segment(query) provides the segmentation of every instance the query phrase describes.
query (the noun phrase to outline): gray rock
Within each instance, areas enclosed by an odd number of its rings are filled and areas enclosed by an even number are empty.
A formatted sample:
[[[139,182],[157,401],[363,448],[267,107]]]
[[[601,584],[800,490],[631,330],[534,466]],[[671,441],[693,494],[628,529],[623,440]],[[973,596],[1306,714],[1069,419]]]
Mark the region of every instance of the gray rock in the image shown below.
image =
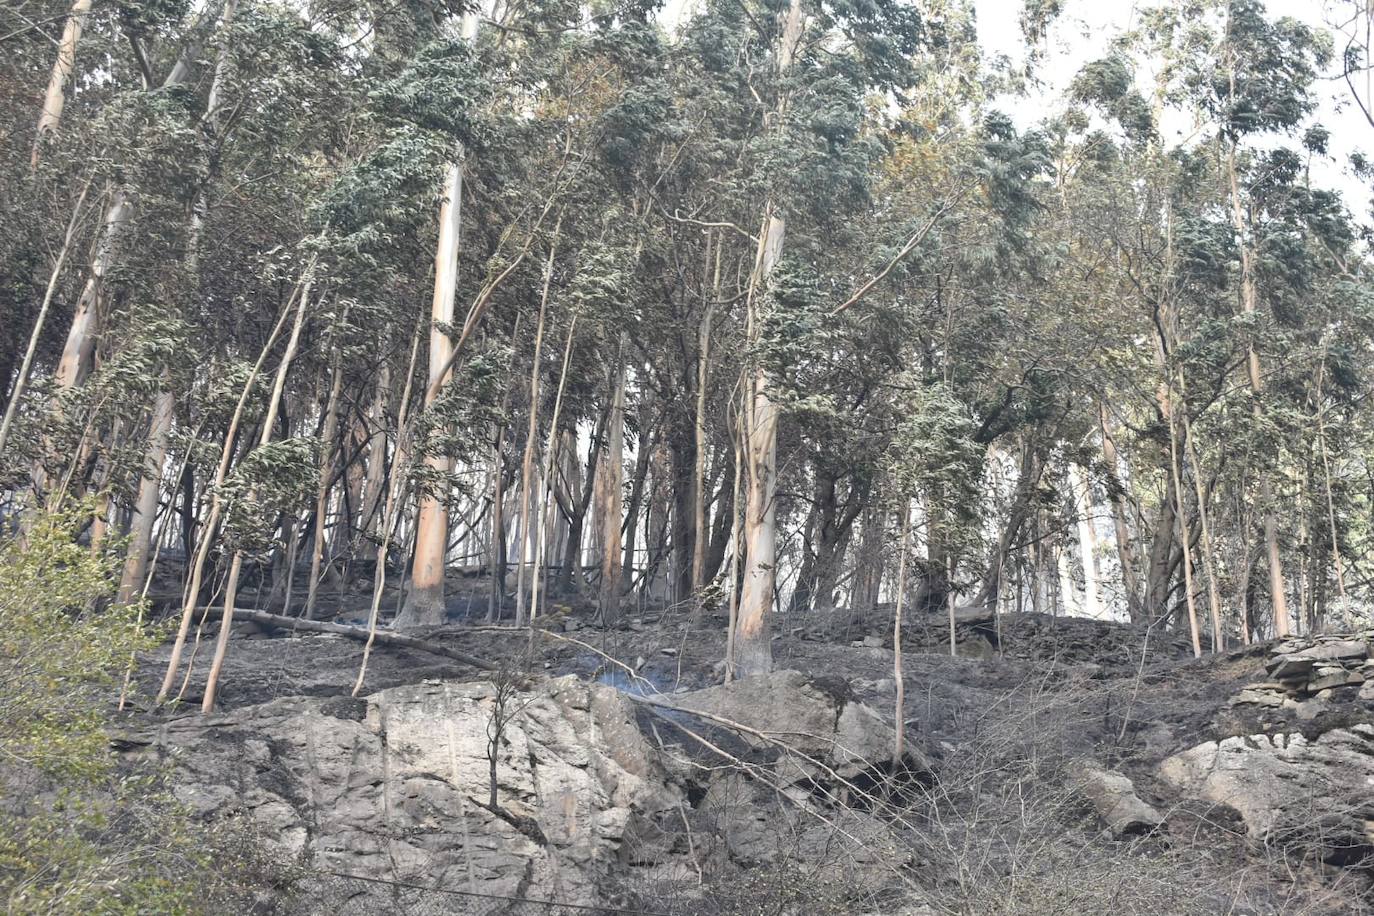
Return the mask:
[[[1242,705],[1254,705],[1264,707],[1276,708],[1283,705],[1286,693],[1280,685],[1250,685],[1244,688],[1229,701],[1229,705],[1233,706]]]
[[[1120,773],[1103,769],[1092,764],[1085,764],[1078,775],[1078,784],[1098,815],[1115,837],[1122,837],[1148,833],[1164,823],[1164,818],[1155,808],[1140,799],[1131,780]]]
[[[1307,689],[1313,692],[1340,687],[1364,684],[1365,678],[1358,670],[1349,670],[1338,668],[1323,671],[1308,682]]]
[[[868,769],[889,764],[894,742],[894,729],[889,717],[853,700],[841,700],[812,684],[799,672],[786,670],[736,681],[675,697],[675,704],[681,709],[709,714],[719,720],[738,723],[763,735],[742,734],[743,741],[755,747],[777,748],[783,746],[798,753],[783,756],[776,769],[779,777],[790,783],[817,775],[814,761],[834,768],[842,778],[849,779]],[[929,761],[907,742],[904,764],[916,773],[930,772]]]
[[[1325,857],[1339,860],[1342,852],[1369,843],[1374,830],[1374,725],[1362,724],[1332,730],[1311,741],[1299,734],[1239,736],[1208,742],[1163,760],[1158,775],[1189,796],[1232,807],[1241,815],[1251,839],[1280,844],[1304,844],[1321,849]]]
[[[155,747],[175,757],[177,796],[202,816],[243,813],[259,825],[277,850],[318,870],[432,884],[442,877],[445,886],[491,894],[517,894],[534,881],[564,901],[599,903],[598,884],[622,857],[622,845],[648,833],[636,828],[681,802],[635,722],[633,707],[612,688],[567,677],[549,681],[511,697],[512,716],[498,752],[498,812],[485,809],[489,789],[488,728],[496,692],[490,683],[429,682],[387,689],[354,704],[332,699],[293,697],[204,718],[188,717],[170,722],[151,738]]]

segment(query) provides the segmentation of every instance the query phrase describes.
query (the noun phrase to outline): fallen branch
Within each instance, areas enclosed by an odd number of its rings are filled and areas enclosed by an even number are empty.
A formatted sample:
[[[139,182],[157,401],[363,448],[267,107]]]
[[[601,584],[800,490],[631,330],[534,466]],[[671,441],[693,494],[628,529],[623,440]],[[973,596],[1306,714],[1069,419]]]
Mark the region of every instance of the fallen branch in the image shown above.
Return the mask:
[[[234,622],[249,621],[270,627],[291,630],[339,635],[365,643],[369,640],[369,628],[295,618],[257,610],[234,608]],[[420,651],[439,656],[487,671],[499,670],[498,664],[414,637],[385,631],[377,630],[373,635],[374,641]]]

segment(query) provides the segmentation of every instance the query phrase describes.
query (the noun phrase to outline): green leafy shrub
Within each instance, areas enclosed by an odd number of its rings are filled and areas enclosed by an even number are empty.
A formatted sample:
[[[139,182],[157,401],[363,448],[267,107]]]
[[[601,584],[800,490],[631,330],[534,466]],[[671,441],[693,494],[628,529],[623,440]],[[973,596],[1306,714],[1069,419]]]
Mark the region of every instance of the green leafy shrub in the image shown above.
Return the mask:
[[[115,606],[110,600],[117,582],[118,554],[94,552],[75,538],[90,509],[38,517],[25,538],[0,543],[0,706],[6,713],[0,720],[0,905],[10,914],[83,914],[245,912],[264,884],[282,884],[286,875],[262,856],[250,830],[236,824],[206,825],[189,816],[165,789],[165,774],[121,763],[110,744],[109,716],[131,655],[156,643],[159,634],[142,625],[138,606]]]

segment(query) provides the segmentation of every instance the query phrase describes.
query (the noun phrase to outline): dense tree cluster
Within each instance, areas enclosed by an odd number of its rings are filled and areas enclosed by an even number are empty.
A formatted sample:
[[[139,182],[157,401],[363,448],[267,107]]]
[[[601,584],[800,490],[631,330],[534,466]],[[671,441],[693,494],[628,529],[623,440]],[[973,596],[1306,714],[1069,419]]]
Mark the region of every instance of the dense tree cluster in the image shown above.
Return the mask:
[[[372,618],[399,593],[398,627],[442,622],[446,566],[485,571],[494,581],[483,615],[525,624],[556,601],[583,600],[610,624],[628,602],[702,601],[729,608],[733,673],[767,670],[772,617],[893,600],[900,576],[911,613],[943,612],[955,603],[1155,620],[1189,634],[1196,650],[1319,626],[1369,599],[1374,304],[1361,213],[1310,175],[1331,139],[1312,117],[1333,60],[1358,90],[1367,55],[1356,19],[1331,36],[1242,0],[1158,5],[1082,71],[1040,124],[1021,128],[1002,111],[1024,76],[980,56],[970,4],[940,0],[710,0],[669,16],[648,0],[611,4],[231,0],[24,0],[0,10],[0,397],[0,476],[9,526],[21,532],[45,511],[91,506],[82,539],[128,538],[120,601],[138,598],[157,560],[181,573],[178,648],[163,693],[177,685],[181,645],[207,605],[322,616],[354,582],[371,578]],[[1024,21],[1033,42],[1055,10],[1035,3]]]

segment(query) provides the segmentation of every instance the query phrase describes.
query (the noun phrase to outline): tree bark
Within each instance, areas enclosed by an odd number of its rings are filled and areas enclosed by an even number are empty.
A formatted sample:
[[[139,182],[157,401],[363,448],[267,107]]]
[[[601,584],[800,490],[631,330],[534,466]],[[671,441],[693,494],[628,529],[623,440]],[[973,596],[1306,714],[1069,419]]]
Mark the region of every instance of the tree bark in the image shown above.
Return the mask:
[[[536,485],[534,477],[534,460],[538,439],[538,426],[543,342],[553,265],[556,252],[556,236],[546,259],[530,376],[527,431],[522,461],[520,496],[519,536],[516,553],[516,623],[523,626],[527,621],[525,590],[527,544],[530,554],[536,553],[534,535],[530,522]]]
[[[748,419],[745,454],[747,480],[744,530],[746,563],[734,643],[735,657],[734,673],[738,678],[767,673],[772,669],[771,637],[768,613],[773,603],[776,580],[777,473],[776,462],[778,410],[769,393],[770,379],[762,365],[750,369],[746,385]],[[762,331],[762,318],[757,309],[781,255],[785,230],[785,219],[772,201],[766,207],[759,240],[755,271],[750,283],[748,302],[751,341],[757,341]],[[803,26],[800,0],[791,0],[785,17],[777,51],[777,70],[780,77],[790,69]],[[780,117],[786,112],[786,95],[780,97],[775,115]]]
[[[92,8],[92,0],[75,0],[68,15],[62,36],[58,46],[58,54],[51,72],[37,126],[31,157],[31,168],[36,169],[41,159],[41,147],[45,136],[58,132],[66,100],[66,86],[74,68],[76,54],[86,18]]]
[[[174,398],[165,379],[158,395],[149,428],[149,446],[146,453],[133,513],[129,546],[117,594],[118,604],[129,604],[135,600],[143,587],[151,551],[152,535],[158,509],[162,476],[173,418]]]
[[[1274,513],[1270,475],[1261,468],[1259,475],[1260,496],[1271,599],[1276,636],[1282,638],[1290,633],[1285,581],[1278,538],[1277,520]],[[1242,310],[1248,316],[1257,312],[1257,293],[1252,253],[1247,234],[1236,163],[1236,144],[1232,140],[1227,149],[1226,164],[1231,202],[1231,217],[1238,241],[1241,263],[1241,292]],[[1247,374],[1252,396],[1252,413],[1258,426],[1264,419],[1262,375],[1258,353],[1252,341],[1247,348]]]
[[[454,346],[449,334],[454,318],[461,226],[463,166],[456,161],[448,166],[439,218],[440,229],[435,261],[435,282],[431,310],[431,326],[429,346],[429,370],[425,407],[432,405],[449,373],[448,361]],[[441,494],[427,493],[421,496],[416,529],[410,589],[394,624],[397,628],[438,625],[444,621],[446,612],[444,582],[449,529],[447,501]],[[451,459],[446,455],[427,454],[424,463],[434,472],[445,476],[451,469]]]
[[[325,549],[326,518],[335,460],[335,440],[338,429],[338,403],[341,391],[343,374],[336,349],[321,441],[321,464],[315,504],[314,533],[311,554],[311,564],[304,615],[308,619],[314,619],[321,565]]]
[[[226,655],[237,593],[238,580],[242,564],[242,551],[235,550],[226,586],[223,616],[202,704],[202,713],[207,714],[213,711],[218,682]],[[259,447],[267,445],[271,440],[283,397],[286,379],[299,346],[300,337],[309,303],[309,286],[302,291],[295,315],[291,334],[277,371],[263,424]],[[313,261],[310,270],[314,268]]]
[[[621,596],[622,552],[621,536],[624,468],[624,441],[626,389],[625,336],[622,331],[608,422],[606,454],[601,466],[601,487],[598,516],[603,527],[602,537],[601,576],[599,595],[599,614],[603,626],[616,623]]]

